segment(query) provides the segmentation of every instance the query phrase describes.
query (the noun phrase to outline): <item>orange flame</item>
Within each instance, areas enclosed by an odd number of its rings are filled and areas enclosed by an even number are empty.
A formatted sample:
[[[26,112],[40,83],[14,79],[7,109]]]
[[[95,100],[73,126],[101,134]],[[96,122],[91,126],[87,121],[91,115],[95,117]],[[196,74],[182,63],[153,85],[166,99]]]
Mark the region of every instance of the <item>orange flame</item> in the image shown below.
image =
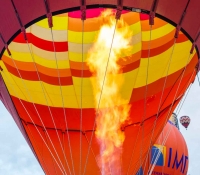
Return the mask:
[[[123,82],[123,78],[120,65],[118,64],[119,60],[126,56],[130,49],[131,36],[131,32],[123,20],[119,20],[116,22],[115,16],[111,10],[107,10],[101,13],[100,19],[101,27],[97,37],[93,46],[89,51],[89,55],[87,59],[87,63],[90,69],[96,77],[92,79],[93,89],[95,97],[96,109],[97,114],[96,121],[96,137],[100,145],[100,150],[99,163],[102,173],[106,175],[109,174],[121,174],[121,159],[122,147],[125,137],[124,133],[121,130],[122,125],[128,120],[130,107],[127,100],[121,98],[120,93],[120,89]]]

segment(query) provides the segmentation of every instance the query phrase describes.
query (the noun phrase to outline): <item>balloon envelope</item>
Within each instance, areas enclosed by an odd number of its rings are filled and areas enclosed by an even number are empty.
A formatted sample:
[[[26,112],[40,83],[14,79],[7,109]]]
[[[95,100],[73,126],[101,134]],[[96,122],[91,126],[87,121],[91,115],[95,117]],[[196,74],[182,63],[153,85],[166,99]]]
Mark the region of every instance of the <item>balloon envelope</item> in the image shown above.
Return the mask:
[[[26,29],[27,35],[27,42],[23,39],[23,34],[19,34],[11,43],[9,46],[12,56],[5,51],[0,61],[1,71],[1,98],[4,104],[8,103],[15,113],[11,112],[33,151],[46,174],[88,174],[101,174],[98,157],[100,153],[99,145],[96,139],[92,136],[96,113],[96,108],[91,80],[95,82],[96,76],[90,70],[86,63],[86,59],[101,26],[99,16],[103,8],[87,10],[87,20],[84,21],[84,26],[80,18],[81,14],[80,10],[53,16],[54,27],[50,30],[46,19],[39,21]],[[129,120],[124,125],[122,129],[125,135],[121,158],[121,168],[122,174],[129,173],[134,175],[145,158],[149,147],[154,143],[172,112],[180,100],[188,86],[195,78],[196,65],[198,61],[196,50],[190,55],[190,49],[192,45],[191,41],[181,32],[176,40],[174,39],[175,27],[162,19],[155,18],[155,25],[150,28],[148,15],[127,11],[123,11],[121,18],[127,23],[128,27],[132,31],[131,40],[131,50],[127,53],[121,53],[118,64],[122,66],[121,75],[125,78],[120,92],[121,96],[125,99],[124,103],[116,104],[112,106],[119,108],[129,104],[130,108]],[[103,103],[100,109],[105,110]]]
[[[187,145],[182,134],[181,133],[174,124],[170,121],[169,120],[167,124],[164,128],[163,131],[151,149],[150,154],[149,152],[148,160],[146,165],[145,167],[143,163],[143,169],[139,171],[143,171],[145,175],[146,173],[151,171],[152,175],[156,174],[177,175],[187,175],[188,167],[189,163],[188,150]],[[154,169],[152,166],[155,165]]]
[[[190,117],[188,116],[183,116],[181,117],[180,118],[180,123],[187,129],[190,123]]]

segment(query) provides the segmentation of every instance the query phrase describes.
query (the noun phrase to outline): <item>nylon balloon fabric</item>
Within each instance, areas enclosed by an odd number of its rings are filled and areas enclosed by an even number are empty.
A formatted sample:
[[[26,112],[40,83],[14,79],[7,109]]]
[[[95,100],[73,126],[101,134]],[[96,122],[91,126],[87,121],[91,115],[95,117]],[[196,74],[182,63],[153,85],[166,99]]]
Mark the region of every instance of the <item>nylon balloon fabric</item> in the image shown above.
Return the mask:
[[[90,68],[87,62],[91,49],[95,44],[97,37],[104,22],[100,17],[105,8],[87,9],[87,17],[85,21],[81,21],[81,11],[74,11],[53,16],[53,29],[49,28],[47,18],[39,21],[27,28],[27,42],[23,39],[23,34],[19,34],[9,45],[11,56],[5,51],[0,62],[2,69],[1,74],[24,129],[36,156],[46,174],[78,174],[93,175],[103,174],[99,158],[101,145],[95,135],[97,111],[93,82],[98,82],[98,76]],[[198,62],[198,57],[196,51],[190,54],[192,43],[181,31],[177,39],[174,38],[176,27],[161,19],[155,17],[155,25],[149,26],[148,15],[127,11],[122,11],[121,18],[130,32],[128,36],[129,42],[129,48],[127,52],[119,52],[116,64],[120,67],[120,71],[115,73],[113,77],[120,82],[120,87],[117,92],[122,100],[114,100],[112,106],[106,106],[104,102],[98,107],[102,112],[114,108],[121,109],[128,108],[128,118],[117,128],[124,137],[123,142],[120,146],[120,170],[119,174],[136,174],[145,158],[150,147],[156,140],[171,114],[181,99],[189,85],[194,81],[196,73],[195,67]],[[124,30],[123,25],[116,26],[116,31]],[[102,97],[106,96],[106,92],[102,91]],[[113,171],[115,167],[111,167],[109,173]],[[109,78],[111,72],[104,77]],[[104,67],[104,64],[98,65]],[[104,37],[108,37],[106,33]]]
[[[143,168],[141,168],[144,174],[161,174],[180,175],[186,175],[188,171],[189,160],[188,151],[187,145],[182,134],[181,133],[171,121],[168,121],[162,132],[155,143],[148,155],[146,163],[143,164]]]

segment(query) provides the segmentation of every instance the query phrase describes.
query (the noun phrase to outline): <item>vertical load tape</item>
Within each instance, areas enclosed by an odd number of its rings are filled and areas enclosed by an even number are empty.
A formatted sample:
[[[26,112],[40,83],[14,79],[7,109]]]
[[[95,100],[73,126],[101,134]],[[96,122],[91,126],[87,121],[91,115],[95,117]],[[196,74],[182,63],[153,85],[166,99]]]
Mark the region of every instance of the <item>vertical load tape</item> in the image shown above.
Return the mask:
[[[53,23],[52,14],[50,11],[50,9],[49,5],[48,0],[44,0],[45,7],[46,11],[46,18],[47,16],[49,28],[52,28],[53,27]]]
[[[0,33],[0,38],[2,41],[6,50],[7,50],[9,57],[11,54],[11,53],[6,42],[5,41],[2,35]]]
[[[154,0],[154,2],[153,2],[151,10],[149,16],[149,25],[154,25],[154,21],[156,10],[158,5],[158,1],[160,0]]]
[[[81,15],[81,19],[82,21],[86,20],[86,0],[80,0],[80,5]]]
[[[120,19],[123,8],[123,0],[118,0],[117,5],[117,9],[115,18],[118,20],[119,19]]]

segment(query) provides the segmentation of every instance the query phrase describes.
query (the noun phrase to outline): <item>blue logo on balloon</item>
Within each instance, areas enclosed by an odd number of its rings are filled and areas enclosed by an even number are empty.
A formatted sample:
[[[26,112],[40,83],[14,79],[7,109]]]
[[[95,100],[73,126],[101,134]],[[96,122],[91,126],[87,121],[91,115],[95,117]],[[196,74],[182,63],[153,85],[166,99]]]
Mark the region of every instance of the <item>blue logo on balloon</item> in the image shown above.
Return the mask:
[[[166,149],[166,147],[164,146],[158,145],[154,145],[151,150],[151,164],[155,164],[157,166],[161,166],[165,165]]]

